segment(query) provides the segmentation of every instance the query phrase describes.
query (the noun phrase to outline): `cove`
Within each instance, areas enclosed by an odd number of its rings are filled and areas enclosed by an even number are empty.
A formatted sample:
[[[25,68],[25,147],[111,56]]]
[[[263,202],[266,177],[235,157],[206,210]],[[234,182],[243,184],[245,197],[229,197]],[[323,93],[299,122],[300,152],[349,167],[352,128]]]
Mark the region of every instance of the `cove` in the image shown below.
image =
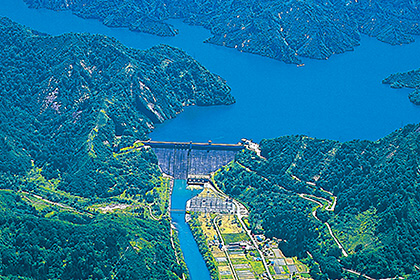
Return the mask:
[[[205,263],[200,253],[197,245],[188,225],[185,221],[185,213],[181,212],[171,212],[172,221],[175,226],[178,233],[178,237],[180,241],[180,245],[192,280],[210,280],[210,276]],[[186,201],[200,192],[202,190],[196,190],[192,191],[187,189],[186,180],[174,180],[171,198],[171,208],[173,209],[186,210]]]
[[[420,108],[410,103],[407,97],[408,90],[395,90],[386,85],[381,84],[382,79],[392,73],[410,70],[420,67],[420,40],[412,44],[400,46],[392,46],[364,36],[361,41],[361,46],[356,47],[354,51],[332,56],[328,61],[304,59],[305,67],[299,67],[259,56],[240,52],[233,49],[201,43],[212,34],[202,27],[190,26],[176,20],[170,20],[180,31],[179,36],[166,38],[134,32],[121,28],[108,28],[96,20],[81,19],[70,12],[56,12],[43,9],[39,10],[29,9],[22,0],[2,0],[3,4],[0,8],[0,14],[34,29],[55,35],[67,32],[80,32],[99,33],[115,37],[128,46],[143,49],[162,43],[182,48],[211,71],[220,75],[227,80],[237,101],[234,106],[208,107],[189,107],[176,118],[158,126],[150,136],[155,140],[180,141],[208,141],[233,143],[245,137],[257,141],[262,139],[294,134],[305,134],[309,136],[343,141],[355,139],[377,140],[403,125],[420,122]]]

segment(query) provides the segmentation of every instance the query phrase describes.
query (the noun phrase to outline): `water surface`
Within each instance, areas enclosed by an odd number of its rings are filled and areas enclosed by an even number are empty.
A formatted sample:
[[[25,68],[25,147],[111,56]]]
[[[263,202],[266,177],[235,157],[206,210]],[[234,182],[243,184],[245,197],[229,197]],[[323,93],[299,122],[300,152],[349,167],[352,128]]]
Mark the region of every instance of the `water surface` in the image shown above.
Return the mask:
[[[210,275],[203,259],[199,251],[196,243],[187,223],[185,222],[184,213],[182,212],[171,212],[171,218],[177,230],[181,248],[192,280],[210,280]],[[188,200],[200,192],[198,191],[186,190],[186,180],[174,180],[173,192],[171,198],[171,209],[186,210],[186,201]]]
[[[115,37],[128,46],[143,49],[161,43],[168,44],[182,48],[210,70],[220,75],[227,80],[237,101],[234,106],[202,107],[189,107],[175,119],[158,126],[151,136],[155,140],[195,141],[236,142],[243,137],[257,140],[292,134],[306,134],[310,136],[340,140],[363,139],[375,140],[406,124],[420,122],[420,108],[410,103],[407,97],[408,90],[394,90],[380,83],[382,79],[394,72],[411,70],[420,67],[420,42],[402,46],[391,46],[372,38],[363,37],[360,45],[355,51],[333,56],[327,61],[304,59],[305,67],[298,67],[255,55],[243,53],[223,47],[201,43],[211,34],[202,27],[189,26],[179,21],[172,21],[180,31],[180,35],[172,38],[166,38],[134,32],[120,28],[109,28],[95,20],[85,20],[77,17],[68,12],[56,12],[44,9],[38,10],[29,9],[21,0],[2,0],[0,14],[38,30],[52,34],[61,34],[65,32],[82,32],[99,33]]]
[[[305,67],[299,67],[259,56],[239,52],[235,50],[202,43],[211,34],[202,27],[189,26],[179,21],[172,21],[180,31],[180,35],[172,38],[163,38],[151,35],[133,32],[120,28],[108,28],[98,21],[81,19],[70,12],[56,12],[44,9],[36,10],[30,9],[20,0],[1,0],[0,15],[40,31],[55,35],[70,32],[80,32],[97,33],[115,37],[127,46],[142,49],[162,43],[182,48],[210,70],[226,79],[237,101],[236,105],[212,107],[189,107],[175,119],[158,126],[151,136],[154,140],[191,141],[237,142],[242,137],[258,140],[292,134],[306,134],[310,136],[340,140],[363,139],[375,140],[406,124],[420,122],[420,109],[409,102],[407,96],[408,90],[394,90],[380,83],[382,79],[394,72],[411,70],[420,67],[420,42],[402,46],[391,46],[368,37],[363,37],[360,45],[355,51],[333,56],[327,61],[304,59]],[[192,279],[201,280],[211,279],[182,213],[172,213],[171,216],[179,233],[180,244]],[[185,203],[194,193],[185,189],[186,182],[176,180],[172,197],[172,209],[185,209]]]

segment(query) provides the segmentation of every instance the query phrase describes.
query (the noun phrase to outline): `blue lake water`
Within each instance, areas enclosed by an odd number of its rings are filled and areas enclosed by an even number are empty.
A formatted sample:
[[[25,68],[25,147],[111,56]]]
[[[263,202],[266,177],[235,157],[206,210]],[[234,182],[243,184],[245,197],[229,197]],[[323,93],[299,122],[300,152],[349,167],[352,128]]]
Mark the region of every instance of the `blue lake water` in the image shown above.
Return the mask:
[[[192,280],[210,280],[210,276],[204,261],[202,258],[192,234],[187,223],[185,222],[184,213],[171,212],[172,220],[178,232],[178,235],[185,260]],[[175,180],[174,183],[173,192],[171,198],[171,209],[180,209],[185,210],[186,202],[189,199],[199,193],[199,191],[186,190],[186,180]]]
[[[231,106],[205,107],[189,107],[175,119],[158,126],[151,136],[154,140],[193,141],[236,142],[244,137],[258,140],[292,134],[305,134],[309,136],[339,140],[364,139],[375,140],[406,124],[420,122],[420,108],[410,103],[407,97],[408,90],[394,90],[381,83],[382,79],[394,72],[405,71],[420,67],[420,40],[413,44],[401,46],[391,46],[371,38],[363,37],[361,44],[355,51],[333,56],[327,61],[304,59],[305,66],[300,68],[270,59],[218,46],[201,43],[210,36],[210,32],[200,27],[189,26],[179,21],[172,21],[180,31],[180,35],[172,38],[163,38],[151,35],[131,32],[126,29],[106,27],[96,20],[87,20],[76,17],[70,12],[56,12],[44,9],[38,10],[29,9],[22,0],[1,0],[0,16],[6,16],[18,22],[40,31],[56,35],[68,32],[80,32],[99,33],[115,37],[127,46],[142,49],[162,43],[182,48],[210,70],[222,76],[231,87],[237,103]],[[171,214],[179,233],[180,243],[193,280],[210,279],[207,270],[182,214]],[[185,190],[185,182],[176,181],[172,198],[173,208],[183,209],[192,192]]]
[[[375,140],[406,124],[420,122],[420,108],[410,103],[407,97],[408,90],[395,90],[381,84],[382,79],[394,72],[405,71],[420,67],[420,40],[413,44],[401,46],[391,46],[372,38],[363,37],[361,44],[355,51],[333,56],[327,61],[304,59],[305,67],[298,67],[255,55],[242,53],[232,49],[201,43],[211,34],[204,28],[186,25],[179,21],[172,21],[180,31],[180,35],[172,38],[164,38],[146,34],[131,32],[126,29],[106,27],[96,20],[85,20],[77,17],[68,12],[56,12],[43,9],[39,10],[28,9],[21,0],[1,0],[0,15],[5,15],[18,22],[51,34],[60,34],[66,32],[82,32],[99,33],[115,37],[128,46],[143,49],[161,43],[168,44],[182,48],[213,72],[217,73],[227,80],[237,101],[234,106],[200,107],[189,107],[175,119],[158,126],[151,136],[154,140],[195,141],[236,142],[243,137],[257,140],[292,134],[306,134],[310,136],[340,140],[363,139]]]

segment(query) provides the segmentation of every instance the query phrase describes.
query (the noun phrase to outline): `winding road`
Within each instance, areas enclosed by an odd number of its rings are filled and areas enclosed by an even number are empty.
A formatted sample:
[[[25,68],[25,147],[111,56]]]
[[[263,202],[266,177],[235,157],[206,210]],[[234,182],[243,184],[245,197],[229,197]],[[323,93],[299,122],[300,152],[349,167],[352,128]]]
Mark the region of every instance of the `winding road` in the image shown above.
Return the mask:
[[[334,240],[337,245],[342,252],[342,253],[346,258],[348,255],[341,243],[339,241],[334,235],[332,231],[331,226],[326,222],[324,223],[328,229],[329,233]],[[312,195],[300,194],[299,195],[298,193],[299,197],[317,204],[319,207],[323,207],[323,204],[320,202],[307,196],[315,197]],[[336,202],[336,198],[334,199],[334,203],[332,203],[323,198],[316,197],[314,198],[320,199],[326,201],[331,207],[326,207],[325,210],[329,211],[333,211],[335,207]],[[319,218],[316,216],[316,212],[317,208],[315,208],[312,213],[312,214],[315,218],[316,219],[321,222]]]

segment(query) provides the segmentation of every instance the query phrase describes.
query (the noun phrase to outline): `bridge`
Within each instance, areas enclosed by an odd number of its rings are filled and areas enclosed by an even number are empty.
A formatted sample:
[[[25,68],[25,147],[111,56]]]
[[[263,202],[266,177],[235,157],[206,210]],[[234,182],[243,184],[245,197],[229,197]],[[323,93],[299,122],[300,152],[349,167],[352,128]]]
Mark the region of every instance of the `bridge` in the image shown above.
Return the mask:
[[[203,185],[209,182],[210,181],[209,178],[198,178],[188,177],[187,182],[188,185]]]
[[[170,212],[179,213],[186,213],[186,210],[182,209],[171,209]]]
[[[143,144],[152,148],[157,156],[159,165],[162,171],[167,174],[172,176],[176,179],[185,179],[189,178],[189,175],[207,175],[227,164],[234,159],[237,152],[245,148],[245,147],[242,143],[234,144],[215,144],[210,141],[206,143],[178,142],[150,141],[139,141]],[[197,179],[190,182],[194,181],[197,183],[204,183],[205,180]]]

